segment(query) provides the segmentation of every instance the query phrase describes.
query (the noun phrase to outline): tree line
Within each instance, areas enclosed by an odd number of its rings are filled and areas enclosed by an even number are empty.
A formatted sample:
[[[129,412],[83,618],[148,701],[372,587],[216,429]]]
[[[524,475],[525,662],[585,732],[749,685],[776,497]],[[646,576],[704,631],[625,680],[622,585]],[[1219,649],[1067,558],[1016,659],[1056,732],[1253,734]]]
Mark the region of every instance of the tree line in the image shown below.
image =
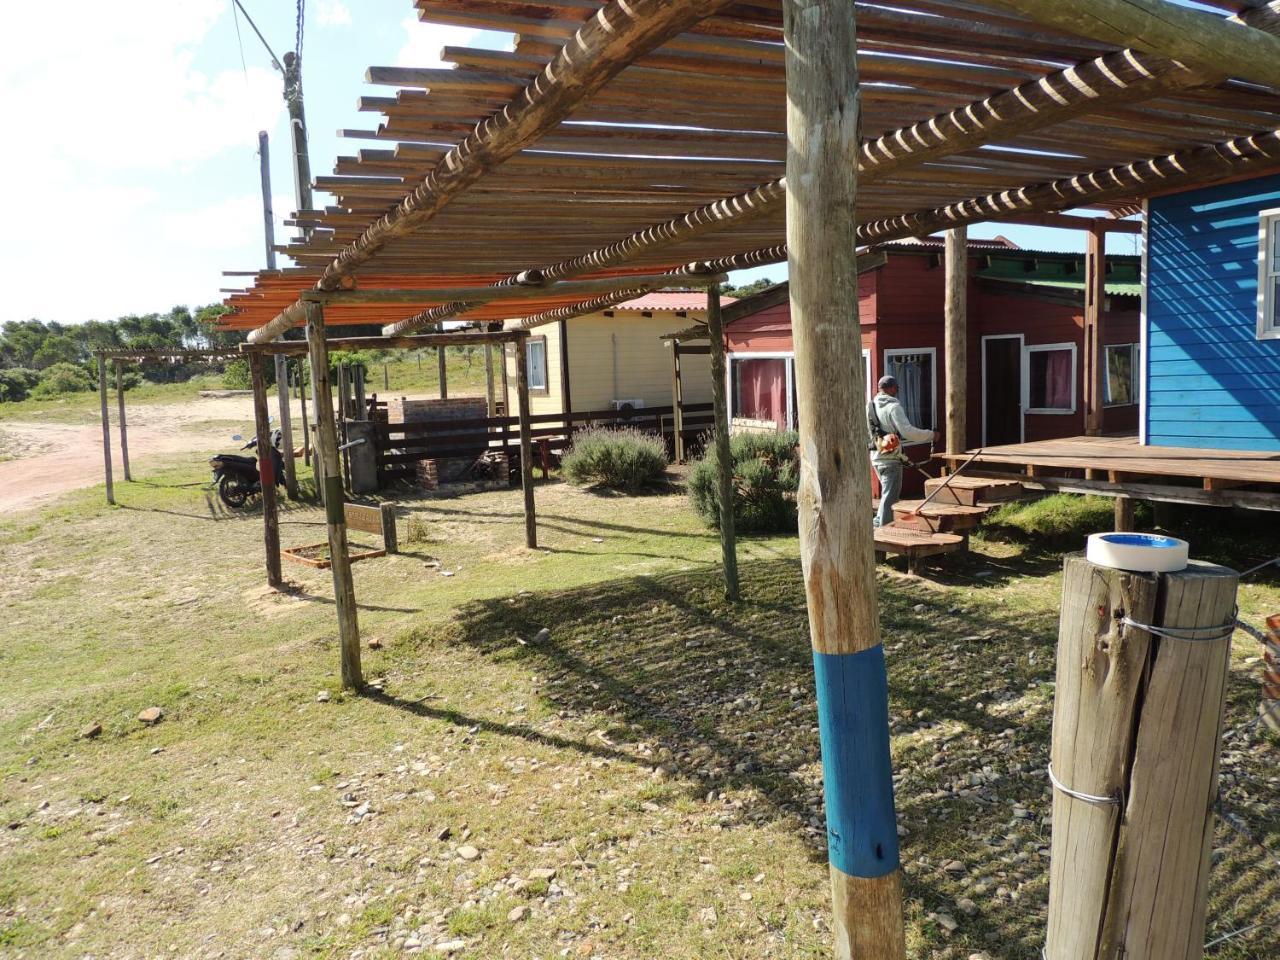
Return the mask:
[[[215,322],[228,311],[222,304],[211,304],[194,309],[179,305],[164,313],[130,315],[107,321],[91,320],[77,325],[37,320],[9,321],[0,326],[0,402],[93,389],[96,376],[95,351],[106,349],[172,350],[219,349],[243,342],[244,332],[223,330]],[[184,381],[196,373],[208,370],[207,364],[174,363],[142,366],[129,376],[130,385],[138,383],[138,376],[157,382]]]

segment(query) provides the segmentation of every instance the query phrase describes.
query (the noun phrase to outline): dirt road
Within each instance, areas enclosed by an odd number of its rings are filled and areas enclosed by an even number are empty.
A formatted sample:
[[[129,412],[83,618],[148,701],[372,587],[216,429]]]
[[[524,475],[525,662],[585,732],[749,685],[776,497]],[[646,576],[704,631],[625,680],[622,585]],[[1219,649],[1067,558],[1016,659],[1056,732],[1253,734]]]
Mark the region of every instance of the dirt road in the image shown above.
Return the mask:
[[[102,432],[98,423],[80,425],[7,421],[0,424],[4,450],[16,459],[0,461],[0,515],[26,509],[66,492],[103,482]],[[140,404],[127,410],[130,459],[133,465],[153,454],[217,449],[232,450],[231,434],[238,432],[248,437],[253,430],[252,399],[248,396],[191,400],[180,404]],[[116,479],[122,478],[118,428],[112,408],[112,452]]]

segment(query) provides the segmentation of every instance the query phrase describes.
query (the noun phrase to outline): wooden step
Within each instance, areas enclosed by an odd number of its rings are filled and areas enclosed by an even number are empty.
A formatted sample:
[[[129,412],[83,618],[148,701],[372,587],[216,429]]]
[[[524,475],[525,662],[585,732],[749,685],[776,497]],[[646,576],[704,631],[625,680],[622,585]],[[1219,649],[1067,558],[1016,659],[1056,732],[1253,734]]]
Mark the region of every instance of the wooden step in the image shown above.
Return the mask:
[[[952,476],[949,484],[943,489],[945,478],[931,478],[925,482],[926,495],[932,494],[940,489],[932,503],[948,503],[970,506],[990,504],[1019,499],[1023,493],[1023,487],[1019,481],[978,477],[960,476]]]
[[[964,537],[948,533],[935,533],[908,526],[899,525],[895,522],[875,529],[874,546],[877,552],[890,553],[906,557],[909,572],[916,573],[918,561],[926,557],[958,551],[966,545]]]
[[[983,517],[993,509],[989,506],[971,506],[935,501],[925,504],[923,500],[903,500],[894,504],[895,524],[932,532],[945,532],[965,531],[978,527]]]

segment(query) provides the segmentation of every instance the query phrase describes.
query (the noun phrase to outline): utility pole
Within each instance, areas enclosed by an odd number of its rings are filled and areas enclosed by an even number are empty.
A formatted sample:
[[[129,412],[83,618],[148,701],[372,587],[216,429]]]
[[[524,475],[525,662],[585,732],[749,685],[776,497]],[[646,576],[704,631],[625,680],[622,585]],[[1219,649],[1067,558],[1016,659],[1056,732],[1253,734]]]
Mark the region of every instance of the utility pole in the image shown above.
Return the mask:
[[[295,177],[295,194],[298,211],[308,211],[312,209],[312,187],[301,76],[301,58],[299,53],[287,52],[284,56],[282,71],[284,75],[284,96],[290,119]],[[311,226],[302,226],[303,237],[310,238]]]

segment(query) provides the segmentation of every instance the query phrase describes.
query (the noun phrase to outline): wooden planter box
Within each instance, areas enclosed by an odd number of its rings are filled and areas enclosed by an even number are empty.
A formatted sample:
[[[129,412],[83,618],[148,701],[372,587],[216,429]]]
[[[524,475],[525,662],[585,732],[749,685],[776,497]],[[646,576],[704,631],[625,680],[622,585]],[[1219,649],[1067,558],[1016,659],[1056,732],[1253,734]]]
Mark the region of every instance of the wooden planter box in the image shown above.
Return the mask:
[[[281,551],[283,556],[293,561],[313,568],[326,569],[331,567],[331,562],[328,558],[328,542],[323,543],[286,548]],[[387,551],[382,549],[357,552],[349,552],[348,559],[352,562],[363,559],[385,556]]]

